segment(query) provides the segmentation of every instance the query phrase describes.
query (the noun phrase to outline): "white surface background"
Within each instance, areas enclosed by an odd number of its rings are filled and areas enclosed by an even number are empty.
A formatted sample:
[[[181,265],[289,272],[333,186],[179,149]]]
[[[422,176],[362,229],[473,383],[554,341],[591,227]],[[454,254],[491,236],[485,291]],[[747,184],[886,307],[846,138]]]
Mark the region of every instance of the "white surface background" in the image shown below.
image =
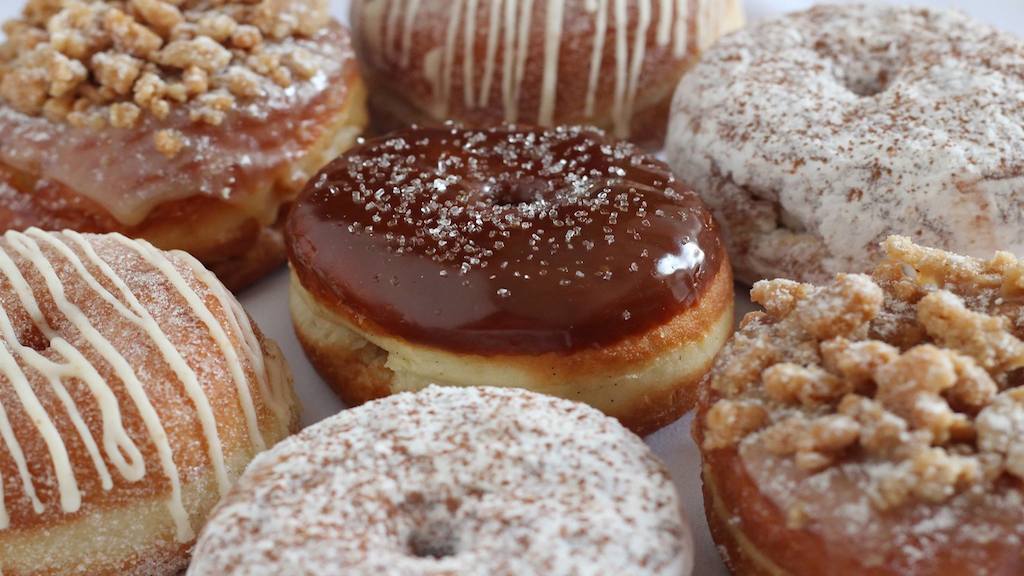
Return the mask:
[[[275,339],[281,346],[292,367],[297,390],[305,407],[304,424],[311,424],[339,411],[343,406],[317,375],[306,359],[292,332],[287,304],[287,273],[282,270],[241,295],[242,302],[267,335]],[[711,541],[704,516],[699,483],[699,454],[689,434],[690,417],[688,416],[648,437],[646,441],[667,464],[683,498],[686,510],[694,530],[697,547],[696,576],[718,576],[727,574]],[[921,0],[917,2],[898,1],[894,3],[924,5],[957,8],[1004,29],[1024,36],[1024,0]],[[815,4],[810,0],[746,0],[748,17],[752,21],[787,11],[805,8]],[[18,0],[0,0],[0,20],[13,15],[22,3]],[[348,0],[331,0],[335,13],[342,18],[347,12]],[[747,306],[745,293],[741,289],[738,293],[740,299],[739,314]]]

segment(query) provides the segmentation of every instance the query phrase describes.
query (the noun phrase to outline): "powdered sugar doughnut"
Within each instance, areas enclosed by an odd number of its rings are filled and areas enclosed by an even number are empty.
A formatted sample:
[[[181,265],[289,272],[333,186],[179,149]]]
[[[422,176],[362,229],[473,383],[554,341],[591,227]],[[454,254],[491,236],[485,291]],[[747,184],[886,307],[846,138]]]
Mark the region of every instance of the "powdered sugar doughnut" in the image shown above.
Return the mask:
[[[917,241],[971,255],[986,255],[999,248],[1024,255],[1024,215],[1020,197],[1024,186],[1024,107],[1019,96],[1024,92],[1024,42],[954,12],[878,6],[824,6],[760,25],[722,40],[682,82],[674,100],[668,150],[676,175],[700,192],[724,227],[738,277],[749,281],[778,275],[803,280],[825,281],[835,272],[868,270],[881,240],[891,233],[907,234]]]
[[[431,387],[417,394],[402,393],[344,412],[304,431],[255,461],[222,503],[200,538],[189,574],[193,576],[242,574],[253,576],[285,574],[408,575],[590,574],[689,575],[693,564],[691,534],[681,516],[678,498],[665,470],[638,437],[586,405],[514,389]]]

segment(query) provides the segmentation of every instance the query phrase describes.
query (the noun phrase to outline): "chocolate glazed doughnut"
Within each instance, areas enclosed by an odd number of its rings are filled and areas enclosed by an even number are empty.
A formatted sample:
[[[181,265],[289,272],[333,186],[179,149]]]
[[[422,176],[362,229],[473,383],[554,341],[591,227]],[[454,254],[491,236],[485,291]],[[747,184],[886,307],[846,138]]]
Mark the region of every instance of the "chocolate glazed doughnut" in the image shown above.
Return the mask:
[[[698,198],[674,178],[664,164],[594,130],[571,128],[544,130],[511,126],[477,131],[451,127],[406,130],[360,145],[325,168],[305,189],[287,223],[287,243],[293,271],[292,311],[297,333],[311,359],[347,403],[356,404],[399,391],[420,389],[430,383],[523,387],[592,404],[643,433],[668,423],[692,405],[693,390],[732,328],[732,277],[715,222]]]

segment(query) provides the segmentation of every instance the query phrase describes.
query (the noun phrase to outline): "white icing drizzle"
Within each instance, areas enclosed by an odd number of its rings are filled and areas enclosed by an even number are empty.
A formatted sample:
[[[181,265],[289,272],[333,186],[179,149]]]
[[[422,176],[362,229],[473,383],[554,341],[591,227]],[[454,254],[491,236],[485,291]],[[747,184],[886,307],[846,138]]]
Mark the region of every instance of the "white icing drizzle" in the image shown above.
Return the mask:
[[[455,58],[460,20],[463,5],[466,0],[452,0],[450,4],[451,10],[448,20],[448,25],[442,59],[439,82],[435,85],[439,87],[439,109],[443,110],[443,114],[447,114],[451,95],[451,87],[453,82]]]
[[[36,395],[27,377],[15,358],[5,346],[0,346],[0,366],[4,366],[4,377],[13,388],[26,414],[35,426],[47,447],[55,469],[62,510],[67,513],[77,512],[81,505],[81,493],[72,470],[72,464],[65,445],[56,427]],[[4,333],[4,339],[16,335],[6,311],[0,308],[0,325]],[[32,504],[42,506],[37,499]],[[4,423],[5,428],[10,428],[9,422]],[[2,419],[7,420],[6,411]],[[37,513],[42,511],[37,508]]]
[[[412,34],[413,26],[419,10],[421,0],[408,0],[409,3],[405,11],[404,31],[402,35],[402,45],[401,64],[407,67],[411,59],[412,45]]]
[[[103,287],[87,269],[77,254],[61,241],[37,229],[32,229],[27,233],[38,242],[44,242],[63,256],[92,290],[103,300],[109,304],[122,316],[143,330],[160,351],[165,361],[184,385],[186,392],[196,408],[208,447],[208,451],[221,491],[226,491],[230,484],[224,462],[224,455],[210,402],[200,386],[197,376],[152,316],[132,293],[125,283],[80,235],[72,232],[67,234],[82,249],[90,263],[98,267],[103,274],[118,290],[129,305],[130,309]]]
[[[248,381],[237,353],[222,325],[169,260],[149,244],[130,239],[120,235],[114,236],[121,244],[137,253],[149,263],[156,267],[185,299],[194,314],[203,322],[223,354],[234,380],[248,426],[251,441],[254,447],[262,451],[266,445],[258,426],[255,407]],[[226,479],[222,486],[222,494],[230,486]],[[219,292],[208,283],[204,282],[215,294]]]
[[[100,409],[102,419],[104,452],[114,464],[120,474],[129,481],[136,481],[142,478],[145,472],[145,465],[141,454],[124,428],[116,396],[103,379],[87,359],[49,326],[27,281],[6,253],[0,249],[0,269],[12,285],[23,309],[27,311],[34,324],[49,341],[52,349],[67,361],[57,369],[47,370],[47,366],[35,365],[37,369],[52,379],[77,378],[86,384]],[[113,485],[103,459],[99,459],[98,469],[104,489],[109,490]]]
[[[495,75],[500,65],[503,116],[506,122],[516,122],[520,115],[520,97],[529,54],[534,0],[487,0],[487,8],[480,7],[483,0],[452,0],[444,5],[446,24],[443,46],[423,56],[423,69],[435,92],[434,110],[443,117],[449,113],[454,77],[459,73],[455,62],[461,50],[462,99],[466,108],[485,107],[489,103]],[[584,9],[594,17],[592,47],[586,97],[582,104],[588,117],[595,113],[609,24],[614,24],[614,58],[613,129],[617,136],[628,136],[643,68],[650,27],[656,25],[655,36],[659,47],[671,47],[674,58],[685,58],[689,49],[690,14],[702,19],[698,27],[709,29],[700,38],[713,38],[716,33],[715,20],[719,15],[710,2],[696,0],[585,0]],[[413,33],[421,0],[383,0],[369,3],[364,12],[370,33],[369,47],[380,47],[384,59],[407,66],[411,57]],[[551,125],[555,121],[558,92],[559,58],[566,21],[566,0],[546,0],[538,119],[540,125]],[[481,73],[477,72],[476,45],[481,9],[487,14],[486,47]],[[696,2],[697,10],[691,10],[690,1]],[[635,19],[628,17],[634,9],[637,15]],[[499,64],[498,47],[503,49]]]
[[[6,232],[9,247],[38,271],[56,308],[112,368],[137,409],[171,487],[168,509],[176,528],[177,539],[184,543],[194,535],[182,498],[180,476],[167,433],[137,374],[122,354],[103,336],[84,312],[69,299],[56,268],[44,252],[43,243],[62,257],[91,291],[123,317],[146,333],[184,388],[195,409],[206,441],[208,454],[222,495],[231,485],[209,397],[204,392],[195,373],[167,335],[125,282],[82,235],[68,231],[59,236],[31,228],[26,233]],[[85,357],[47,323],[29,283],[7,251],[0,248],[0,269],[28,316],[64,363],[55,362],[21,343],[6,310],[0,309],[0,328],[5,346],[0,348],[0,363],[5,378],[13,387],[22,409],[34,424],[48,448],[59,490],[62,512],[72,513],[80,509],[82,496],[63,440],[37,397],[13,352],[48,381],[82,440],[99,475],[104,490],[113,489],[112,477],[80,412],[61,381],[74,378],[84,383],[95,399],[101,416],[104,453],[126,481],[136,482],[146,475],[143,456],[126,431],[117,398],[108,384]],[[206,325],[232,374],[254,448],[266,447],[259,429],[248,379],[226,330],[165,255],[147,244],[117,235],[109,235],[159,271],[188,304],[193,314]],[[187,260],[191,269],[222,307],[256,375],[258,389],[267,398],[275,397],[270,407],[278,417],[287,413],[286,401],[268,390],[268,376],[262,353],[246,314],[219,283],[195,261]],[[0,434],[17,466],[25,492],[37,515],[45,510],[35,491],[22,447],[15,436],[5,407],[0,403]],[[10,522],[0,477],[0,529],[8,528]],[[120,299],[103,285],[90,266],[119,293]]]
[[[564,17],[564,0],[549,0],[547,10],[547,19],[545,29],[544,60],[542,76],[541,99],[538,120],[541,125],[553,125],[556,96],[558,68]]]
[[[590,68],[590,74],[585,105],[585,114],[589,116],[593,115],[595,107],[596,96],[604,51],[607,28],[608,0],[588,0],[586,9],[595,14],[595,31]]]
[[[688,35],[689,19],[689,6],[690,0],[677,0],[675,15],[674,54],[675,58],[681,58],[685,56],[688,50],[689,34]],[[699,3],[702,0],[694,0]]]
[[[479,107],[487,106],[490,96],[493,80],[497,50],[501,32],[501,17],[503,5],[503,0],[492,0],[490,3],[490,10],[488,22],[488,30],[487,45],[485,61],[479,101]]]
[[[466,14],[464,22],[463,57],[463,75],[464,101],[466,107],[473,107],[475,100],[473,94],[473,83],[475,71],[474,61],[475,43],[477,16],[477,8],[478,0],[466,0]]]

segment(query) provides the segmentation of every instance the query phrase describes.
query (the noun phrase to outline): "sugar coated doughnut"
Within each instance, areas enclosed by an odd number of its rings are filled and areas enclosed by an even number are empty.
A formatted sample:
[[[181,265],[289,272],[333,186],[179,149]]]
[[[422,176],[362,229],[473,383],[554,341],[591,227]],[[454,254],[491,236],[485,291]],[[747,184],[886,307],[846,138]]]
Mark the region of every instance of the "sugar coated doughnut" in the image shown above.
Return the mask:
[[[800,280],[826,282],[837,272],[868,271],[879,256],[878,246],[889,234],[905,234],[920,243],[982,257],[1000,249],[1024,256],[1024,211],[1021,206],[1024,109],[1019,98],[1024,89],[1024,41],[956,12],[880,5],[821,6],[754,26],[719,42],[681,82],[672,108],[668,155],[676,175],[702,195],[721,223],[739,279],[749,282],[779,276]]]
[[[257,458],[217,510],[200,537],[188,576],[276,576],[282,574],[396,576],[439,575],[628,574],[632,576],[689,576],[693,566],[692,540],[674,486],[663,467],[642,441],[612,419],[585,405],[515,389],[431,387],[423,392],[398,394],[339,414],[308,429]]]
[[[144,242],[117,235],[85,235],[72,232],[52,233],[31,229],[24,233],[9,232],[0,237],[0,572],[5,576],[91,575],[96,576],[174,576],[187,566],[190,550],[207,515],[256,453],[274,444],[298,426],[298,409],[287,367],[276,345],[263,338],[236,301],[210,272],[184,252],[163,252]]]

